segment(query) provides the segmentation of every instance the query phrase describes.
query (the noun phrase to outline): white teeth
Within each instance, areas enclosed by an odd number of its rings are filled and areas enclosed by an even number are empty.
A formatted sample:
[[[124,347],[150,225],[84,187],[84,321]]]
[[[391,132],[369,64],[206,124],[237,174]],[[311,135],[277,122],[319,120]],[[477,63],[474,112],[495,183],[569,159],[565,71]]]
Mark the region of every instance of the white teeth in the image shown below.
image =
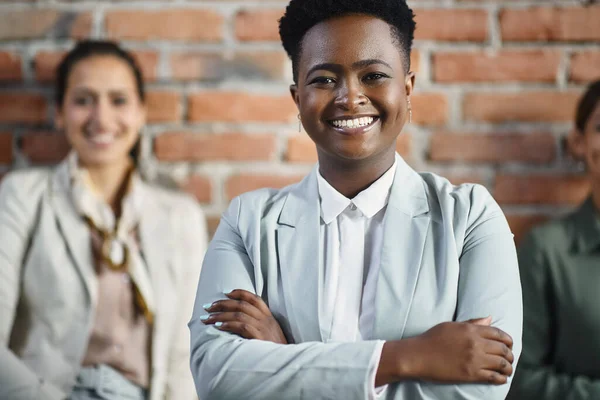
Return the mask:
[[[94,143],[101,144],[109,144],[114,142],[114,136],[110,135],[95,135],[97,136],[93,136],[89,137],[89,140]]]
[[[343,128],[345,127],[352,128],[356,128],[365,126],[369,125],[374,121],[374,117],[363,117],[359,118],[351,119],[335,120],[331,122],[334,126]]]

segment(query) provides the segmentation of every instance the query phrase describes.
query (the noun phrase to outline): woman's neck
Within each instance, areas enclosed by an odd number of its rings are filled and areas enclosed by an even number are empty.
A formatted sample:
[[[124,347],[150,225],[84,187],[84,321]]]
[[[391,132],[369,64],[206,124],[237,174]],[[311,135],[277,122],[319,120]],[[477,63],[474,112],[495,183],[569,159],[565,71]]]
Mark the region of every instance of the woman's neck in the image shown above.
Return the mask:
[[[95,189],[101,197],[113,210],[118,215],[120,215],[120,206],[127,189],[129,174],[133,165],[130,159],[121,162],[105,166],[83,166],[87,171]]]
[[[359,193],[367,188],[384,174],[394,164],[395,158],[395,151],[380,156],[377,160],[371,160],[359,161],[351,160],[342,163],[325,156],[319,158],[319,171],[325,180],[340,193],[346,197],[351,199]]]

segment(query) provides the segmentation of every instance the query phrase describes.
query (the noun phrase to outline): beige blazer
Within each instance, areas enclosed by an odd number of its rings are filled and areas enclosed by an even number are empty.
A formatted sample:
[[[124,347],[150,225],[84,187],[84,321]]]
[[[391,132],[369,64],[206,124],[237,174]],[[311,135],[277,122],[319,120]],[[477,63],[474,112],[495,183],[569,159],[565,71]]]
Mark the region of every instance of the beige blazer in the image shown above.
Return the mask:
[[[88,227],[75,211],[71,203],[69,190],[58,178],[60,170],[68,167],[63,163],[55,169],[43,169],[14,172],[6,176],[0,186],[0,399],[52,400],[65,398],[72,389],[86,350],[98,296]],[[156,309],[152,348],[150,399],[186,400],[196,397],[189,366],[189,335],[186,324],[191,315],[197,281],[206,247],[207,236],[204,216],[196,202],[188,196],[142,183],[144,197],[143,210],[139,231],[142,252],[147,264],[151,287],[149,291]]]
[[[201,399],[237,400],[242,399],[270,400],[329,399],[366,400],[373,384],[369,379],[369,368],[378,341],[369,340],[353,343],[323,342],[321,307],[324,284],[324,273],[319,238],[320,212],[316,167],[302,182],[280,190],[263,189],[244,194],[234,200],[223,216],[205,257],[194,313],[190,322],[192,344],[191,367]],[[494,325],[513,336],[515,359],[519,358],[521,347],[522,317],[521,289],[513,235],[500,208],[487,191],[478,185],[453,186],[445,179],[429,173],[417,174],[397,155],[397,168],[386,212],[375,305],[374,339],[393,340],[419,335],[439,323],[492,316]],[[246,289],[262,296],[281,325],[292,345],[281,345],[265,341],[243,339],[202,323],[201,317],[207,314],[202,305],[224,298],[223,292],[235,288]],[[387,400],[499,400],[505,398],[510,385],[461,384],[447,385],[416,381],[406,381],[390,385],[383,398]]]

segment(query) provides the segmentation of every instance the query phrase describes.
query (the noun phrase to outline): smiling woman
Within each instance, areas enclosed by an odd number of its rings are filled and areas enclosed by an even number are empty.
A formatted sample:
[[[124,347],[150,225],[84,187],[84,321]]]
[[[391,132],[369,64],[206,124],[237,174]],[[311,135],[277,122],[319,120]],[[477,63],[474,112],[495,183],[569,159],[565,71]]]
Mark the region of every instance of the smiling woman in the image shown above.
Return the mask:
[[[456,187],[437,175],[413,171],[395,151],[397,139],[411,115],[410,97],[416,80],[409,63],[415,25],[412,11],[403,0],[291,0],[279,25],[282,42],[292,61],[294,81],[290,89],[305,130],[317,147],[318,164],[302,182],[280,190],[262,189],[236,197],[223,217],[206,254],[190,327],[192,339],[192,372],[200,398],[239,399],[373,399],[380,395],[388,399],[504,399],[521,350],[522,306],[516,254],[510,229],[498,205],[483,187],[469,184]]]
[[[0,185],[0,370],[0,398],[41,400],[192,399],[196,396],[189,368],[189,335],[186,326],[206,245],[205,221],[202,212],[192,198],[149,184],[142,179],[137,168],[140,133],[146,118],[144,87],[141,72],[131,55],[113,42],[87,41],[80,43],[65,56],[58,68],[56,87],[56,125],[66,136],[73,149],[67,159],[54,169],[11,172]]]

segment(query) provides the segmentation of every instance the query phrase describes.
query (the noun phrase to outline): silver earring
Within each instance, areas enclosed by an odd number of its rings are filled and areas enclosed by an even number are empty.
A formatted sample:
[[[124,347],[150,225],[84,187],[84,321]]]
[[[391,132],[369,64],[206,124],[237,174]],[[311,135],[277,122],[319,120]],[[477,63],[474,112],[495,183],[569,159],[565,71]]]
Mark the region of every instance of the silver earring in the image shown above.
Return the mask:
[[[298,114],[297,117],[299,122],[298,123],[298,132],[301,133],[302,129],[302,123],[300,114]]]

